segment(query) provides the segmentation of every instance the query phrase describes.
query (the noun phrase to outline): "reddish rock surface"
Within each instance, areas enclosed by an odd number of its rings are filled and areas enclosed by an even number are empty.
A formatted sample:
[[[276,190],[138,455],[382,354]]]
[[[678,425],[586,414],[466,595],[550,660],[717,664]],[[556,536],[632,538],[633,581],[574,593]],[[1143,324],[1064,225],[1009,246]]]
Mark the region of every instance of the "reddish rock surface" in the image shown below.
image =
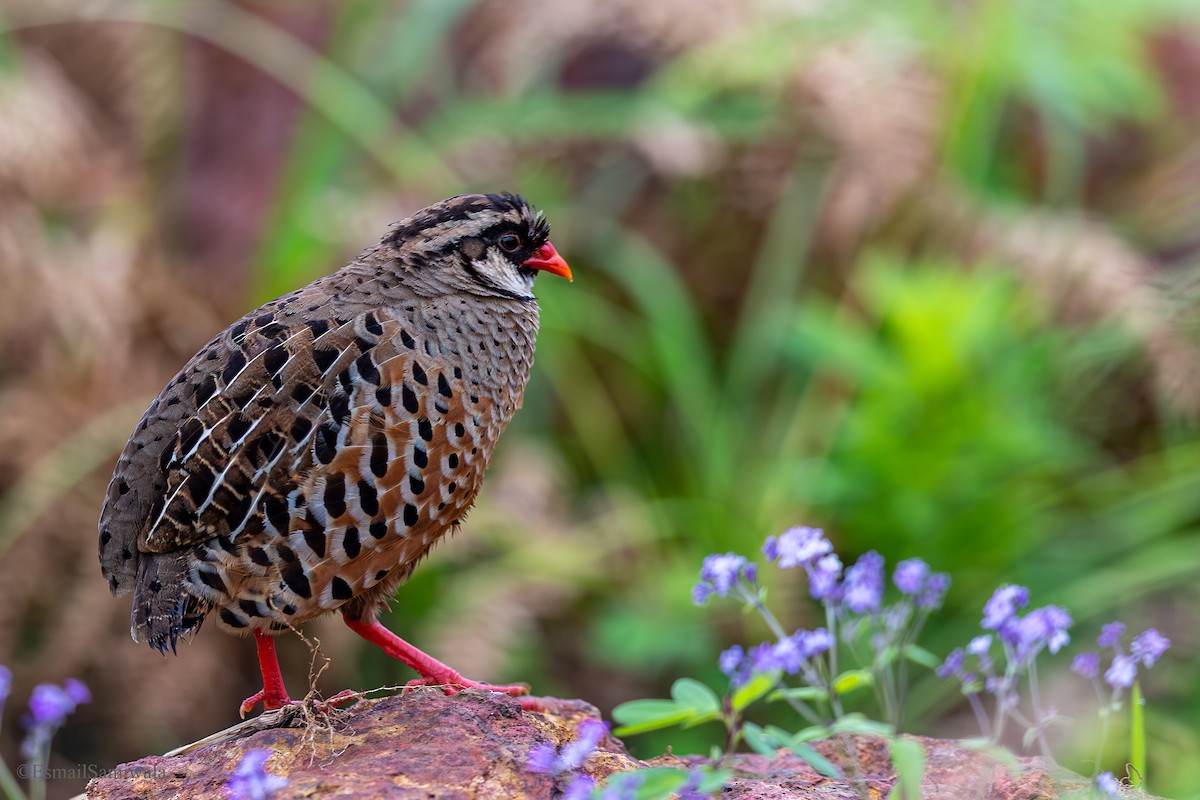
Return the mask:
[[[569,742],[582,719],[598,716],[595,708],[579,700],[546,699],[544,712],[525,712],[513,698],[470,690],[451,698],[434,689],[419,689],[401,696],[362,701],[347,709],[307,718],[295,708],[258,718],[214,737],[181,755],[149,757],[117,768],[114,775],[89,782],[88,800],[122,800],[178,797],[193,800],[225,800],[228,778],[246,753],[263,747],[272,751],[267,770],[289,780],[275,798],[409,798],[427,800],[549,798],[558,797],[565,782],[524,769],[529,750],[540,744]],[[947,740],[919,739],[928,754],[923,800],[1010,800],[1051,800],[1087,786],[1082,778],[1050,772],[1041,759],[1015,759],[1007,766],[984,753]],[[798,757],[783,752],[770,759],[755,755],[736,756],[729,765],[737,774],[720,795],[725,800],[780,800],[784,798],[858,798],[848,782],[822,777]],[[885,798],[894,780],[885,742],[870,736],[849,740],[856,749],[871,798]],[[629,756],[620,741],[608,736],[586,763],[586,772],[601,781],[610,774],[648,765]],[[816,746],[833,761],[844,764],[847,755],[832,741]],[[690,760],[665,755],[649,763],[686,767]]]

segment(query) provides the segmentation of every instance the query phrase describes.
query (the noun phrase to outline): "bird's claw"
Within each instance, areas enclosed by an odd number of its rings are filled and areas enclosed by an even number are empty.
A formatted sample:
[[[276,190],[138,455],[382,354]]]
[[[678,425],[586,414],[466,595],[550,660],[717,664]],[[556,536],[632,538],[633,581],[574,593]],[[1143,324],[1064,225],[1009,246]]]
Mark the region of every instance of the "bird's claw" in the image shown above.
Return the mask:
[[[293,700],[287,697],[268,702],[264,690],[260,690],[243,700],[239,708],[240,718],[245,719],[247,715],[258,703],[262,702],[266,705],[264,711],[270,711],[287,706],[303,705],[305,701]],[[326,700],[314,701],[312,705],[317,712],[326,713],[348,702],[361,699],[361,694],[347,689]]]

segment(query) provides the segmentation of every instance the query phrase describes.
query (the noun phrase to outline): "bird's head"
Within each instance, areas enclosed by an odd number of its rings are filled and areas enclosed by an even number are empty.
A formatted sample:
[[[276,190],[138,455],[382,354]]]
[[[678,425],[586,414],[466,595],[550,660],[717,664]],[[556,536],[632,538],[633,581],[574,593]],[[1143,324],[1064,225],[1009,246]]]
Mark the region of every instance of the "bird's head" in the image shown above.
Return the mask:
[[[461,292],[477,295],[526,300],[534,299],[531,291],[537,271],[544,271],[572,279],[570,268],[548,240],[549,225],[540,212],[535,212],[523,198],[508,193],[459,195],[429,206],[395,225],[382,243],[395,249],[395,258],[405,273],[407,282],[415,288],[424,288],[432,293]]]

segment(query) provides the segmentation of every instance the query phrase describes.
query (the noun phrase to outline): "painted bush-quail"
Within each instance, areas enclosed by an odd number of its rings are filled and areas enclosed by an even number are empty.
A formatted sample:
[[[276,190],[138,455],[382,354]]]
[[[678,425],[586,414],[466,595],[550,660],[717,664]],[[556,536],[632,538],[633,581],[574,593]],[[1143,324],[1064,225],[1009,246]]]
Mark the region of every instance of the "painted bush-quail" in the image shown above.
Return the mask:
[[[256,639],[264,689],[242,703],[242,715],[261,700],[268,710],[290,703],[275,655],[273,634],[338,608],[354,631],[422,674],[415,683],[522,693],[524,686],[491,686],[471,681],[386,630],[375,613],[437,540],[455,528],[473,503],[496,440],[522,401],[534,354],[539,309],[531,289],[538,269],[571,278],[570,268],[547,239],[549,225],[520,196],[462,195],[437,203],[394,225],[379,243],[336,272],[254,310],[219,334],[184,366],[147,409],[116,464],[98,526],[101,569],[115,596],[133,591],[131,635],[163,653],[214,611],[221,628]]]

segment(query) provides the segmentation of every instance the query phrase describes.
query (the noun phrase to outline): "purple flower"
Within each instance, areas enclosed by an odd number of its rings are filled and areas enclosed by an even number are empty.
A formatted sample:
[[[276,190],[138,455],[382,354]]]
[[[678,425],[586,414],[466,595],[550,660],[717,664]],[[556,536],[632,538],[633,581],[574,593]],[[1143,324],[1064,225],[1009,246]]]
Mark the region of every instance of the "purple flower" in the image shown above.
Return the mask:
[[[962,676],[965,663],[965,656],[964,651],[960,648],[956,648],[950,653],[939,667],[934,671],[938,678],[944,679],[954,676]]]
[[[765,641],[751,649],[748,656],[753,672],[758,673],[771,672],[782,668],[776,656],[774,644]]]
[[[1024,587],[1013,585],[1003,585],[997,588],[985,606],[982,627],[986,629],[998,629],[1006,623],[1013,619],[1018,609],[1028,604],[1028,590]]]
[[[780,568],[788,569],[810,563],[832,551],[832,547],[821,529],[802,526],[788,529],[777,537],[772,536],[767,539],[762,550],[765,556],[770,560],[777,563]]]
[[[929,575],[917,596],[915,602],[917,607],[924,610],[933,610],[940,607],[951,582],[949,574],[944,573],[934,573]]]
[[[708,800],[710,795],[699,790],[704,775],[698,770],[694,769],[689,771],[686,783],[678,789],[676,794],[677,800]]]
[[[1118,648],[1120,643],[1120,638],[1123,634],[1125,630],[1125,625],[1117,621],[1103,625],[1099,636],[1096,641],[1100,647],[1109,647]]]
[[[994,638],[990,635],[982,635],[973,638],[966,648],[966,652],[981,658],[988,655]]]
[[[701,580],[693,589],[693,602],[698,605],[704,604],[712,593],[722,597],[727,596],[739,579],[743,577],[752,584],[756,578],[756,567],[741,556],[731,553],[722,555],[718,554],[705,557],[700,574]]]
[[[1119,785],[1112,772],[1104,772],[1097,775],[1096,780],[1097,787],[1100,792],[1109,797],[1120,797],[1119,789]]]
[[[592,779],[585,775],[577,775],[568,786],[563,795],[563,800],[588,800],[591,796],[594,787],[594,783]]]
[[[842,572],[842,563],[836,554],[830,553],[818,559],[814,563],[806,565],[806,570],[809,580],[809,588],[811,597],[816,600],[837,599],[838,585]]]
[[[30,727],[38,726],[45,727],[57,727],[61,725],[67,716],[75,710],[76,702],[63,688],[52,684],[39,684],[32,692],[29,702],[30,713],[28,722]]]
[[[896,567],[893,574],[893,581],[895,585],[904,595],[915,595],[920,591],[930,571],[928,564],[918,557],[901,561]]]
[[[883,558],[874,551],[869,551],[860,557],[858,561],[847,570],[843,588],[842,602],[854,613],[878,612],[881,605],[884,585]]]
[[[1146,668],[1151,668],[1170,646],[1170,641],[1153,628],[1149,628],[1134,639],[1131,645],[1131,653],[1134,659],[1141,661]]]
[[[1104,680],[1111,686],[1115,688],[1127,688],[1132,685],[1136,676],[1137,666],[1137,660],[1130,656],[1121,654],[1114,657],[1112,664],[1105,673]]]
[[[805,659],[798,637],[800,631],[796,634],[778,641],[772,648],[772,658],[779,668],[789,674],[795,674],[800,671]]]
[[[604,800],[636,800],[639,789],[645,780],[645,776],[634,773],[610,776],[600,797]]]
[[[558,750],[553,745],[545,744],[531,749],[527,757],[526,768],[533,772],[539,773],[560,774],[578,769],[595,749],[602,738],[606,735],[608,728],[604,722],[594,719],[586,719],[577,728],[575,739]]]
[[[1099,654],[1094,652],[1084,652],[1076,655],[1073,660],[1071,668],[1074,672],[1087,679],[1095,679],[1099,673],[1100,659]]]
[[[736,673],[743,663],[745,659],[745,650],[739,645],[734,645],[722,652],[719,657],[718,662],[719,667],[724,674],[731,677]]]
[[[1066,630],[1073,624],[1070,614],[1059,606],[1049,605],[1034,610],[1021,619],[1012,621],[1001,630],[1002,636],[1015,628],[1017,639],[1015,643],[1020,658],[1028,658],[1040,651],[1044,645],[1052,653],[1056,653],[1071,640]]]
[[[68,678],[63,681],[62,687],[65,692],[72,700],[77,705],[91,702],[92,698],[91,694],[85,684],[78,680],[73,678]]]
[[[226,787],[231,800],[269,800],[275,792],[288,785],[287,779],[269,772],[265,769],[265,763],[273,753],[268,749],[259,749],[248,752],[239,763]]]
[[[6,667],[0,664],[0,705],[2,707],[11,690],[12,676],[12,672]]]

